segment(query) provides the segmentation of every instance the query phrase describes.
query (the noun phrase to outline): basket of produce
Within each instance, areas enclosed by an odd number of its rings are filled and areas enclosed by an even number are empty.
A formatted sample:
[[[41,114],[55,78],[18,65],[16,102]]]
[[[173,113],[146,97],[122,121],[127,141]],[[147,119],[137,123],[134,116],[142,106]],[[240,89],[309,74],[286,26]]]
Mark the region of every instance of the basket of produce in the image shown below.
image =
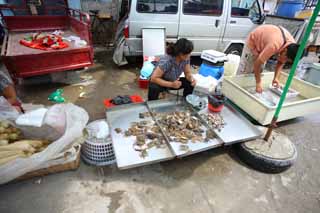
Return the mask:
[[[0,121],[0,165],[4,164],[8,162],[17,158],[24,158],[29,157],[34,154],[43,150],[48,146],[50,142],[47,140],[33,140],[23,139],[22,132],[17,128],[12,125],[7,121]]]

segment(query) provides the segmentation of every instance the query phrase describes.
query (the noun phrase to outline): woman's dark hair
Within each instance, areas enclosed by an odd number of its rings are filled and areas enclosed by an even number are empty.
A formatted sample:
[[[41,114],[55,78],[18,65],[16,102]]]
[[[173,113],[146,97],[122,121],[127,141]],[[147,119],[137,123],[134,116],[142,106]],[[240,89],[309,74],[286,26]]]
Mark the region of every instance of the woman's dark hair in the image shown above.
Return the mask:
[[[190,41],[184,38],[180,38],[176,43],[167,43],[167,46],[166,51],[168,55],[174,56],[174,57],[179,55],[182,54],[184,55],[189,54],[193,51],[193,43]]]

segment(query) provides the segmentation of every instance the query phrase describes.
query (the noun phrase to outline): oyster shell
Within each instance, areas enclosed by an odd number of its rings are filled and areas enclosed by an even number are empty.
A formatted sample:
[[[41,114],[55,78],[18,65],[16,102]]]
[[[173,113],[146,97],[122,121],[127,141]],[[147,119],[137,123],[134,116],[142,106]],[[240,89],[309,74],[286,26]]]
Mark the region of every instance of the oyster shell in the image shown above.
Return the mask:
[[[222,118],[221,114],[217,113],[209,113],[207,114],[203,114],[201,115],[204,120],[208,123],[208,125],[214,129],[218,129],[216,130],[221,131],[222,128],[224,128],[225,124],[223,117]]]
[[[158,114],[158,120],[160,124],[161,125],[168,136],[170,138],[174,141],[184,144],[188,143],[191,139],[192,142],[202,142],[204,141],[203,132],[204,134],[203,126],[199,119],[195,116],[193,116],[191,112],[187,111],[185,112],[178,112],[166,113]]]
[[[114,129],[117,134],[118,134],[122,133],[122,129],[120,128],[116,128]]]

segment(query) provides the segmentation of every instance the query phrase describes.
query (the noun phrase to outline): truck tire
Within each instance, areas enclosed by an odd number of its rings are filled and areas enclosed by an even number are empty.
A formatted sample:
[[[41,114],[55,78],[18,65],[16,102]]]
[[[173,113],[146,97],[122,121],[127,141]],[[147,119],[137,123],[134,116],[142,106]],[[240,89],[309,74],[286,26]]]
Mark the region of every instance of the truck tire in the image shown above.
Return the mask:
[[[242,52],[243,48],[243,45],[241,44],[232,44],[225,52],[226,54],[230,54],[239,55],[241,57]]]
[[[233,146],[235,153],[239,158],[239,159],[252,168],[265,173],[271,173],[273,174],[280,173],[290,168],[294,163],[297,158],[297,151],[294,145],[292,144],[293,149],[290,155],[289,155],[285,158],[274,158],[258,153],[255,151],[251,149],[246,146],[246,143],[239,143],[241,144],[237,144],[233,145]]]

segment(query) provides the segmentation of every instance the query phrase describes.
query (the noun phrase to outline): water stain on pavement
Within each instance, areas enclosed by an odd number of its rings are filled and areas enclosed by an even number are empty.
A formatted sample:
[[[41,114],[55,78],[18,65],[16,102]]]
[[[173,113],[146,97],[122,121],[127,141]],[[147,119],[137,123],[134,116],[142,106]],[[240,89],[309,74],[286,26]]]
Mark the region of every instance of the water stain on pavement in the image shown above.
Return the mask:
[[[109,212],[112,213],[113,213],[121,206],[120,202],[124,193],[125,193],[125,191],[119,190],[120,191],[105,193],[105,192],[101,190],[100,193],[101,196],[108,197],[110,198]]]

